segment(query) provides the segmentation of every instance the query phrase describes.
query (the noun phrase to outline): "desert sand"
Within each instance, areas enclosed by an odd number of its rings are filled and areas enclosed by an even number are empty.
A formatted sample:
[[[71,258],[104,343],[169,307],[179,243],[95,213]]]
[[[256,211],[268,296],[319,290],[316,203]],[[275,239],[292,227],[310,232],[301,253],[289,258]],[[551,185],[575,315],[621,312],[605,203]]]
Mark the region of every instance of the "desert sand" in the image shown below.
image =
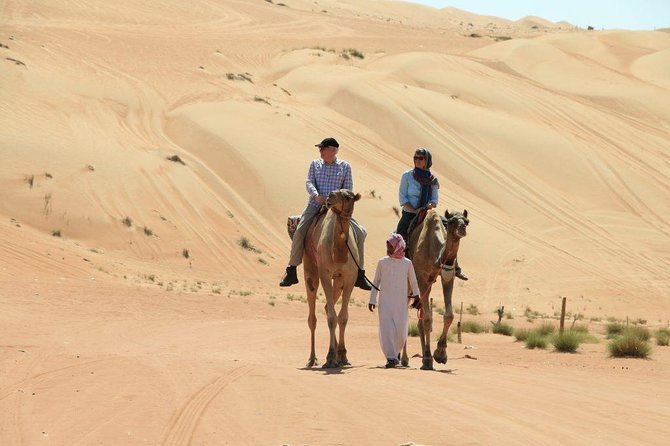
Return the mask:
[[[393,1],[222,0],[122,2],[2,2],[0,18],[0,415],[0,445],[449,444],[666,444],[670,406],[670,348],[655,346],[648,360],[609,358],[603,333],[607,318],[642,320],[651,330],[670,325],[670,31],[588,31],[534,17],[514,21]],[[319,155],[313,145],[329,135],[341,141],[340,157],[352,163],[355,190],[363,195],[353,214],[368,230],[365,267],[371,278],[389,232],[396,228],[397,184],[416,147],[430,147],[440,185],[440,209],[468,209],[471,222],[458,259],[471,280],[456,283],[453,303],[477,306],[483,315],[462,317],[488,323],[502,303],[515,327],[534,326],[523,316],[527,308],[553,318],[565,296],[569,313],[579,315],[601,342],[582,345],[576,355],[526,349],[512,337],[465,333],[463,344],[449,343],[449,361],[432,372],[419,370],[421,359],[413,358],[408,369],[385,370],[377,336],[377,316],[366,311],[367,293],[355,289],[346,338],[352,367],[330,370],[304,367],[310,351],[304,285],[278,288],[290,247],[285,218],[301,211],[307,201],[304,185],[308,162]],[[328,339],[321,297],[318,305],[317,354],[324,361]],[[419,353],[418,339],[410,337],[409,354]]]

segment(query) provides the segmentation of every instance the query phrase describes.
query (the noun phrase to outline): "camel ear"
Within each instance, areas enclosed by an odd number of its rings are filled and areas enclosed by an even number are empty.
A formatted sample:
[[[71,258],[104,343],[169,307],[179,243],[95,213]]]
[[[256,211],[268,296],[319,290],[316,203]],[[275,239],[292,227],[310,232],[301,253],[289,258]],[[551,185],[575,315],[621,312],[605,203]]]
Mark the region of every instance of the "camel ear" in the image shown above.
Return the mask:
[[[449,219],[452,217],[452,213],[451,215],[448,210],[445,210],[445,216],[448,220]]]
[[[468,213],[467,209],[464,209],[463,215],[466,219],[468,217]]]
[[[356,193],[356,195],[354,197],[354,202],[359,200],[361,199],[361,195],[360,193]]]

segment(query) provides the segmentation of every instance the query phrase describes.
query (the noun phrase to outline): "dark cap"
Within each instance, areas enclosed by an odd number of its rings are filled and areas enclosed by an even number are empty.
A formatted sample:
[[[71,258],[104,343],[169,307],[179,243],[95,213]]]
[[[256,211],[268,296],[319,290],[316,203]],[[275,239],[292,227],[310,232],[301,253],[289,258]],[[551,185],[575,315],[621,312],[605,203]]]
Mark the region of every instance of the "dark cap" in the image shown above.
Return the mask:
[[[319,147],[320,149],[326,147],[332,147],[339,148],[339,144],[335,138],[329,137],[330,138],[325,138],[322,142],[316,145],[315,146],[315,147]]]

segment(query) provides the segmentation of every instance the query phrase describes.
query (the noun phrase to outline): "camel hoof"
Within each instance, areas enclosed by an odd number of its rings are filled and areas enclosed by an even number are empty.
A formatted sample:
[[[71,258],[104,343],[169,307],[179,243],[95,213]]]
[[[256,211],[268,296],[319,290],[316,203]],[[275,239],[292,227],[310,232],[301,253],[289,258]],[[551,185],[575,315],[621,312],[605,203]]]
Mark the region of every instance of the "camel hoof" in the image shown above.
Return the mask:
[[[306,365],[306,367],[310,368],[316,365],[318,365],[318,361],[316,357],[314,357],[309,359]]]
[[[434,370],[432,358],[428,358],[430,359],[423,359],[423,361],[422,365],[420,369],[423,370]]]
[[[434,360],[441,364],[446,364],[448,359],[447,355],[446,350],[442,349],[441,351],[437,349],[436,349],[433,355]]]
[[[338,363],[340,367],[351,366],[351,363],[347,360],[343,360],[345,361],[341,361]]]
[[[409,362],[408,358],[405,358],[401,359],[401,364],[403,367],[407,367],[409,366]]]
[[[324,369],[328,369],[339,368],[339,364],[335,361],[333,360],[329,360],[321,367]]]

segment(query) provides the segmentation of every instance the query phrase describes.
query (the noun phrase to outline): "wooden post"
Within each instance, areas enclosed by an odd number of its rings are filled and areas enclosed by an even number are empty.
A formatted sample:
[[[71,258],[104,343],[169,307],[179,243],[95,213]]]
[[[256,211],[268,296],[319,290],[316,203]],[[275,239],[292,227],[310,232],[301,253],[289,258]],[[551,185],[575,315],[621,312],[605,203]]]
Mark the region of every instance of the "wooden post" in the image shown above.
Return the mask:
[[[559,334],[563,334],[564,329],[564,325],[566,305],[566,297],[562,297],[562,305],[560,321],[560,325]]]
[[[462,331],[461,325],[463,310],[463,302],[461,302],[460,311],[459,322],[458,320],[457,327],[458,343],[461,344],[462,342]]]
[[[501,303],[497,311],[498,316],[498,320],[497,324],[500,325],[502,318],[504,314],[504,305],[503,307]]]

